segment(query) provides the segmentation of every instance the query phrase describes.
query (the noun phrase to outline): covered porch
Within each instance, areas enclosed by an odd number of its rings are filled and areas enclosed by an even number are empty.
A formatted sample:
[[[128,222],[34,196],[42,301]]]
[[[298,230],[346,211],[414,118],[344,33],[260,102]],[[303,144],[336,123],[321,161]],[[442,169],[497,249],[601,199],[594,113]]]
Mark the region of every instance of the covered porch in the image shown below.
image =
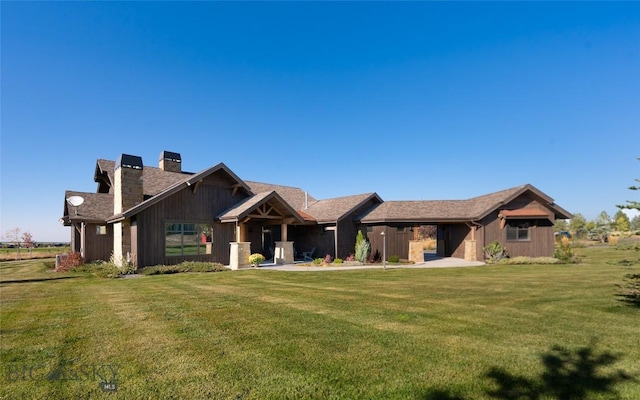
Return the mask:
[[[221,223],[234,223],[235,241],[230,243],[230,269],[237,269],[250,267],[248,259],[252,253],[261,253],[268,259],[272,259],[274,264],[292,264],[295,259],[294,243],[289,236],[289,230],[291,226],[306,224],[304,218],[279,196],[277,192],[273,191],[257,194],[231,209],[226,211],[218,217]]]

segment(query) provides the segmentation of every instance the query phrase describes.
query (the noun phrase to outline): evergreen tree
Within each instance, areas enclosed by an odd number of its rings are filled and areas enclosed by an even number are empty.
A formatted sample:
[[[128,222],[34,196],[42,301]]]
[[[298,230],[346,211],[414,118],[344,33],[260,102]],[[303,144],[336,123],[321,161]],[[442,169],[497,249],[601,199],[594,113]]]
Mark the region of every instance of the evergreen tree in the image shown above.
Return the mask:
[[[613,223],[617,231],[626,232],[630,230],[630,221],[628,217],[622,210],[618,210],[613,219]]]
[[[626,200],[627,204],[625,205],[617,205],[618,208],[623,209],[631,209],[640,210],[640,201],[632,200]],[[630,186],[629,189],[635,191],[640,191],[640,186]],[[636,182],[640,182],[640,179],[635,179]],[[637,159],[640,160],[640,158]]]
[[[584,236],[587,231],[586,227],[587,223],[586,219],[581,213],[575,213],[569,224],[570,229],[575,237],[580,238],[584,237]]]
[[[602,211],[595,221],[595,227],[593,230],[599,240],[603,243],[608,240],[608,236],[611,231],[611,227],[612,223],[611,218],[606,211]]]

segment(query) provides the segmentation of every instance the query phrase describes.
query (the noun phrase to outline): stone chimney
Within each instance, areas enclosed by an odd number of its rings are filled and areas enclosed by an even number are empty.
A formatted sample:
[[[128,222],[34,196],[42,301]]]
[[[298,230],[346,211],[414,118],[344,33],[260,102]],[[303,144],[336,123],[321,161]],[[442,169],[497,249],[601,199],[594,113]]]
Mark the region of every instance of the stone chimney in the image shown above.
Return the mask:
[[[117,158],[115,165],[114,174],[114,214],[117,215],[139,204],[144,200],[143,185],[143,166],[141,157],[123,154]],[[114,223],[114,243],[113,254],[114,262],[120,267],[124,267],[128,265],[136,266],[136,255],[132,253],[132,233],[131,222],[128,218]]]
[[[170,172],[174,172],[181,173],[181,155],[178,153],[166,151],[160,152],[159,164],[159,168],[165,171]]]
[[[114,214],[118,214],[131,208],[140,203],[144,200],[142,175],[143,173],[143,166],[141,157],[123,154],[117,158],[114,173],[115,177],[114,192]]]

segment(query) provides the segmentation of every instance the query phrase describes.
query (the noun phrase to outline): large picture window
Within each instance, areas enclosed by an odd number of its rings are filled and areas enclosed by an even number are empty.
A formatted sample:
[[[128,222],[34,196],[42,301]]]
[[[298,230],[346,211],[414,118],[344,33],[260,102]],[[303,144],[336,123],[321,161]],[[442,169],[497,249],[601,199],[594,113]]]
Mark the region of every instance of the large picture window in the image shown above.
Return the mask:
[[[506,229],[507,237],[507,241],[530,241],[530,223],[508,223]]]
[[[206,242],[211,236],[211,229],[209,225],[205,225],[188,223],[167,223],[165,226],[165,256],[178,256],[193,255],[210,254],[211,245]]]

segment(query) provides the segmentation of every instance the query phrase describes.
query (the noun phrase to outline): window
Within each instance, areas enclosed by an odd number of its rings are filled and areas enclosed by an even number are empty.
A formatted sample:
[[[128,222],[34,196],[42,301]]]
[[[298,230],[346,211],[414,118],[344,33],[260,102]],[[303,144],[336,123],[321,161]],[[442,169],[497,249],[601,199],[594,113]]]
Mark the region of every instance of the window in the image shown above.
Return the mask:
[[[529,241],[530,239],[529,228],[530,230],[530,223],[508,223],[506,228],[507,236],[507,241]]]
[[[177,256],[211,254],[211,246],[207,241],[211,234],[211,230],[209,225],[202,225],[187,223],[167,223],[165,226],[165,256]]]
[[[368,233],[372,233],[373,231],[373,226],[367,226],[366,228],[366,232]]]
[[[107,233],[107,229],[106,225],[99,225],[97,226],[96,227],[96,235],[106,235]]]

